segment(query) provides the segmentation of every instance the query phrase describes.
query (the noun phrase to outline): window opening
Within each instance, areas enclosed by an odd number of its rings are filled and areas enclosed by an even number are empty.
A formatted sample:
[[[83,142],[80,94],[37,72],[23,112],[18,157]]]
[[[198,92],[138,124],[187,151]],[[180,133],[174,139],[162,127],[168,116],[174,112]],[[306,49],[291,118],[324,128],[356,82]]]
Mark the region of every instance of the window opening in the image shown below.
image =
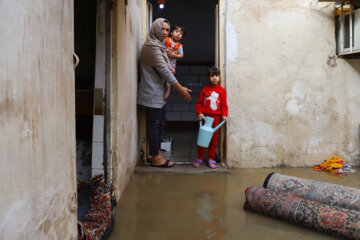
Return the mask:
[[[335,22],[336,32],[335,30],[336,36],[336,47],[337,55],[342,56],[360,53],[360,3],[352,3],[347,1],[340,3],[335,4]]]

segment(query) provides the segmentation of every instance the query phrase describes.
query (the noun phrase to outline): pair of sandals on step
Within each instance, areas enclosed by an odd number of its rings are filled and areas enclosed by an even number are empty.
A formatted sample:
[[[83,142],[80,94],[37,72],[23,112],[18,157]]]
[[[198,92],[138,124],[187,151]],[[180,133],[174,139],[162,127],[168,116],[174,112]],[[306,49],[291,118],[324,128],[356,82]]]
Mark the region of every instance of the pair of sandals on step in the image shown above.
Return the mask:
[[[212,159],[205,161],[207,160],[200,159],[196,159],[194,162],[193,167],[198,167],[196,168],[202,167],[203,162],[206,161],[209,168],[210,168],[214,169],[218,167],[218,166],[215,160],[210,160]]]

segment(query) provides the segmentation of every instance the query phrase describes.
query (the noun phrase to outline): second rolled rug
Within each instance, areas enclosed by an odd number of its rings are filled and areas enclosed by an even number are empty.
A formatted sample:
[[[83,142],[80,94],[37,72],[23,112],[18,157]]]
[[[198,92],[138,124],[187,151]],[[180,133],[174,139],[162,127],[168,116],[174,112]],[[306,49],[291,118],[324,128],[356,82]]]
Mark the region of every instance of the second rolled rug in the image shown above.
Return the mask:
[[[283,219],[291,223],[294,223],[312,229],[339,237],[351,239],[360,239],[360,212],[353,210],[336,207],[300,198],[296,196],[289,194],[266,189],[257,186],[253,186],[246,189],[246,201],[244,207],[246,209]]]
[[[312,180],[305,179],[297,177],[289,176],[276,173],[269,174],[264,182],[264,188],[281,192],[288,193],[309,200],[315,201],[333,206],[338,206],[344,208],[352,209],[360,211],[360,190],[358,189],[343,186],[329,183]]]

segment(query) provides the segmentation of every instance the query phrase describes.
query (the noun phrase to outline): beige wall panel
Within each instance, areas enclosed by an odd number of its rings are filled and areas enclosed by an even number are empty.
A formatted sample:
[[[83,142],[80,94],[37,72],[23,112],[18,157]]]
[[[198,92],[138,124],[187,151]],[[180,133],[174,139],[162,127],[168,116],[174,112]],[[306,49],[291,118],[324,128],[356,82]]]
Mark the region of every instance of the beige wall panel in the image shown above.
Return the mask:
[[[137,69],[141,45],[142,17],[142,1],[131,1],[125,6],[123,1],[117,1],[112,12],[112,79],[111,83],[112,93],[112,102],[111,119],[112,137],[111,135],[112,148],[111,152],[112,156],[112,181],[115,194],[117,198],[120,198],[122,192],[128,182],[139,157],[138,140],[137,107],[136,101],[137,97],[138,69]]]
[[[50,1],[44,0],[28,1],[0,1],[0,29],[1,33],[0,44],[0,133],[0,179],[2,183],[0,189],[0,239],[77,239],[77,213],[75,159],[75,113],[73,57],[73,1],[67,0]]]
[[[256,0],[252,1],[240,0],[227,0],[225,29],[226,37],[226,87],[228,92],[229,114],[230,120],[227,126],[227,153],[228,165],[237,167],[313,166],[334,155],[343,158],[347,163],[359,165],[360,81],[360,60],[335,59],[335,29],[332,3],[320,3],[310,0],[292,0],[276,1]]]

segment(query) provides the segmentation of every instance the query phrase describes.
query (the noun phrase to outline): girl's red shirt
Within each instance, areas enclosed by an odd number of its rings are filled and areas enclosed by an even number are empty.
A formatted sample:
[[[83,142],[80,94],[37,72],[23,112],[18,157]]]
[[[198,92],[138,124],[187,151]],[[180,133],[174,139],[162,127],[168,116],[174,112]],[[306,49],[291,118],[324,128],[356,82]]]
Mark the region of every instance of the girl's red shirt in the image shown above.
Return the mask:
[[[198,100],[196,106],[196,114],[198,115],[202,113],[202,114],[207,115],[220,115],[223,117],[227,117],[228,113],[228,109],[226,95],[226,90],[219,85],[215,86],[209,86],[205,87],[201,92]]]

